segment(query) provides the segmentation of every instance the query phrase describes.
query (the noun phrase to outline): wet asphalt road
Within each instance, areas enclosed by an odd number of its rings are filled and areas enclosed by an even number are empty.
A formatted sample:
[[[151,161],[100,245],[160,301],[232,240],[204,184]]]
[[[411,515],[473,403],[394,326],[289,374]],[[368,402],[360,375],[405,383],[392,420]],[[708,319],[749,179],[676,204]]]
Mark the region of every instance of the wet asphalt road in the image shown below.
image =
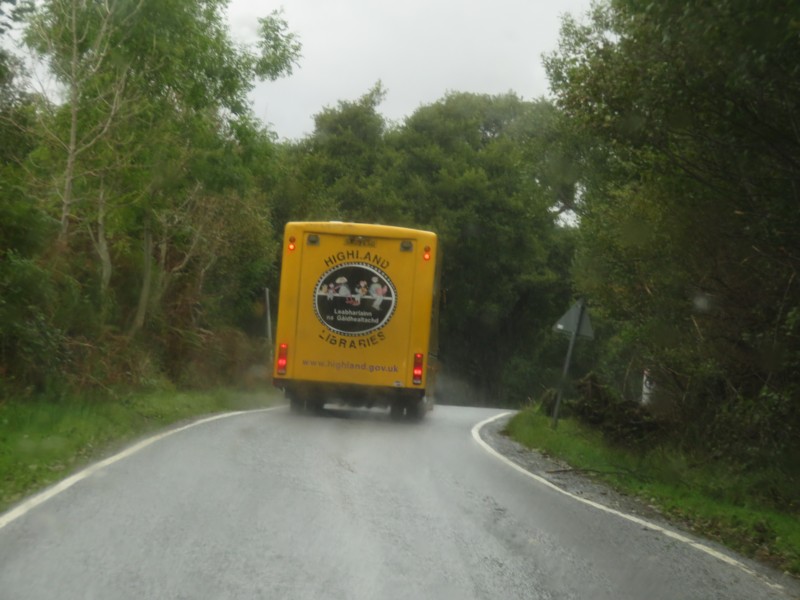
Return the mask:
[[[320,416],[295,416],[284,408],[229,417],[182,431],[98,472],[0,529],[0,599],[318,599],[480,598],[571,599],[758,599],[795,597],[796,588],[773,589],[755,577],[656,532],[577,502],[520,474],[487,453],[469,434],[473,425],[501,411],[438,406],[424,423],[395,423],[380,411],[331,410]]]

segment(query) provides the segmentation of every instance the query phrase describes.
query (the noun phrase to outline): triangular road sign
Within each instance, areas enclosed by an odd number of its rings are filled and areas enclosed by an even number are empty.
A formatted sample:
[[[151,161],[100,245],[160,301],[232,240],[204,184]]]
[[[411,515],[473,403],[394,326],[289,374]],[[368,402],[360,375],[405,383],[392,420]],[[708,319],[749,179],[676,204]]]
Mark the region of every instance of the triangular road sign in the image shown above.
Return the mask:
[[[554,331],[563,333],[570,335],[577,330],[577,335],[591,339],[595,338],[590,320],[588,310],[583,304],[583,300],[579,300],[560,318],[553,328]],[[580,319],[580,327],[578,330],[578,323]]]

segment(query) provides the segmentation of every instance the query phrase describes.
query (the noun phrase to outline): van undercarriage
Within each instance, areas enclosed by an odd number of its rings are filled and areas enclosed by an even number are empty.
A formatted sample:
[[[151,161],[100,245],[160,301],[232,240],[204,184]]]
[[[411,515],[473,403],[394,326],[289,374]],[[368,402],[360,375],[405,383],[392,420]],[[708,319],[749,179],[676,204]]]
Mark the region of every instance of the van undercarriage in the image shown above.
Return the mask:
[[[293,412],[308,412],[321,411],[327,403],[343,406],[373,408],[389,408],[392,417],[422,418],[425,414],[431,408],[423,390],[403,388],[379,387],[344,384],[323,383],[310,381],[284,381],[276,379],[273,385],[283,389]]]

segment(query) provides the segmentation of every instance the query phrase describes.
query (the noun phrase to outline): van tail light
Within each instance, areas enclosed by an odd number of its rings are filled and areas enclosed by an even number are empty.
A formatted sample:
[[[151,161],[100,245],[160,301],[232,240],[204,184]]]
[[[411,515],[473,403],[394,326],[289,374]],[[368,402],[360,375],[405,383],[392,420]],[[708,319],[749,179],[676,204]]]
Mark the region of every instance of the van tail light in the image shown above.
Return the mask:
[[[413,377],[412,382],[416,385],[420,385],[422,380],[423,370],[423,353],[414,353],[413,373]]]
[[[288,345],[285,343],[281,343],[278,348],[277,365],[277,373],[280,375],[284,375],[286,374],[288,359],[287,360],[288,350]]]

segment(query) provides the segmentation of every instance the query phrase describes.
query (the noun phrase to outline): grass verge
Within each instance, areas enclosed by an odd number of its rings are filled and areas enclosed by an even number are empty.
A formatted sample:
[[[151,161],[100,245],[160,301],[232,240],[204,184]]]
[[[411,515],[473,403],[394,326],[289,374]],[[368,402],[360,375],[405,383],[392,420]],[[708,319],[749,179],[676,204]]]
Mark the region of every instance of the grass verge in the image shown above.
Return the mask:
[[[61,479],[86,464],[102,457],[143,435],[200,415],[270,406],[280,402],[280,392],[268,389],[261,391],[218,390],[209,392],[186,392],[164,391],[126,395],[112,399],[93,399],[69,398],[57,400],[8,400],[0,404],[0,514],[33,492]]]
[[[800,520],[797,505],[781,507],[768,500],[770,496],[785,497],[787,490],[797,490],[798,481],[787,481],[784,473],[762,469],[757,472],[747,472],[723,462],[697,464],[677,450],[661,447],[643,451],[633,451],[612,447],[599,434],[570,419],[561,420],[557,431],[550,428],[550,419],[531,408],[520,412],[509,422],[506,433],[524,445],[565,461],[573,468],[584,471],[624,493],[638,497],[707,538],[713,539],[749,557],[758,559],[795,576],[800,576]]]

